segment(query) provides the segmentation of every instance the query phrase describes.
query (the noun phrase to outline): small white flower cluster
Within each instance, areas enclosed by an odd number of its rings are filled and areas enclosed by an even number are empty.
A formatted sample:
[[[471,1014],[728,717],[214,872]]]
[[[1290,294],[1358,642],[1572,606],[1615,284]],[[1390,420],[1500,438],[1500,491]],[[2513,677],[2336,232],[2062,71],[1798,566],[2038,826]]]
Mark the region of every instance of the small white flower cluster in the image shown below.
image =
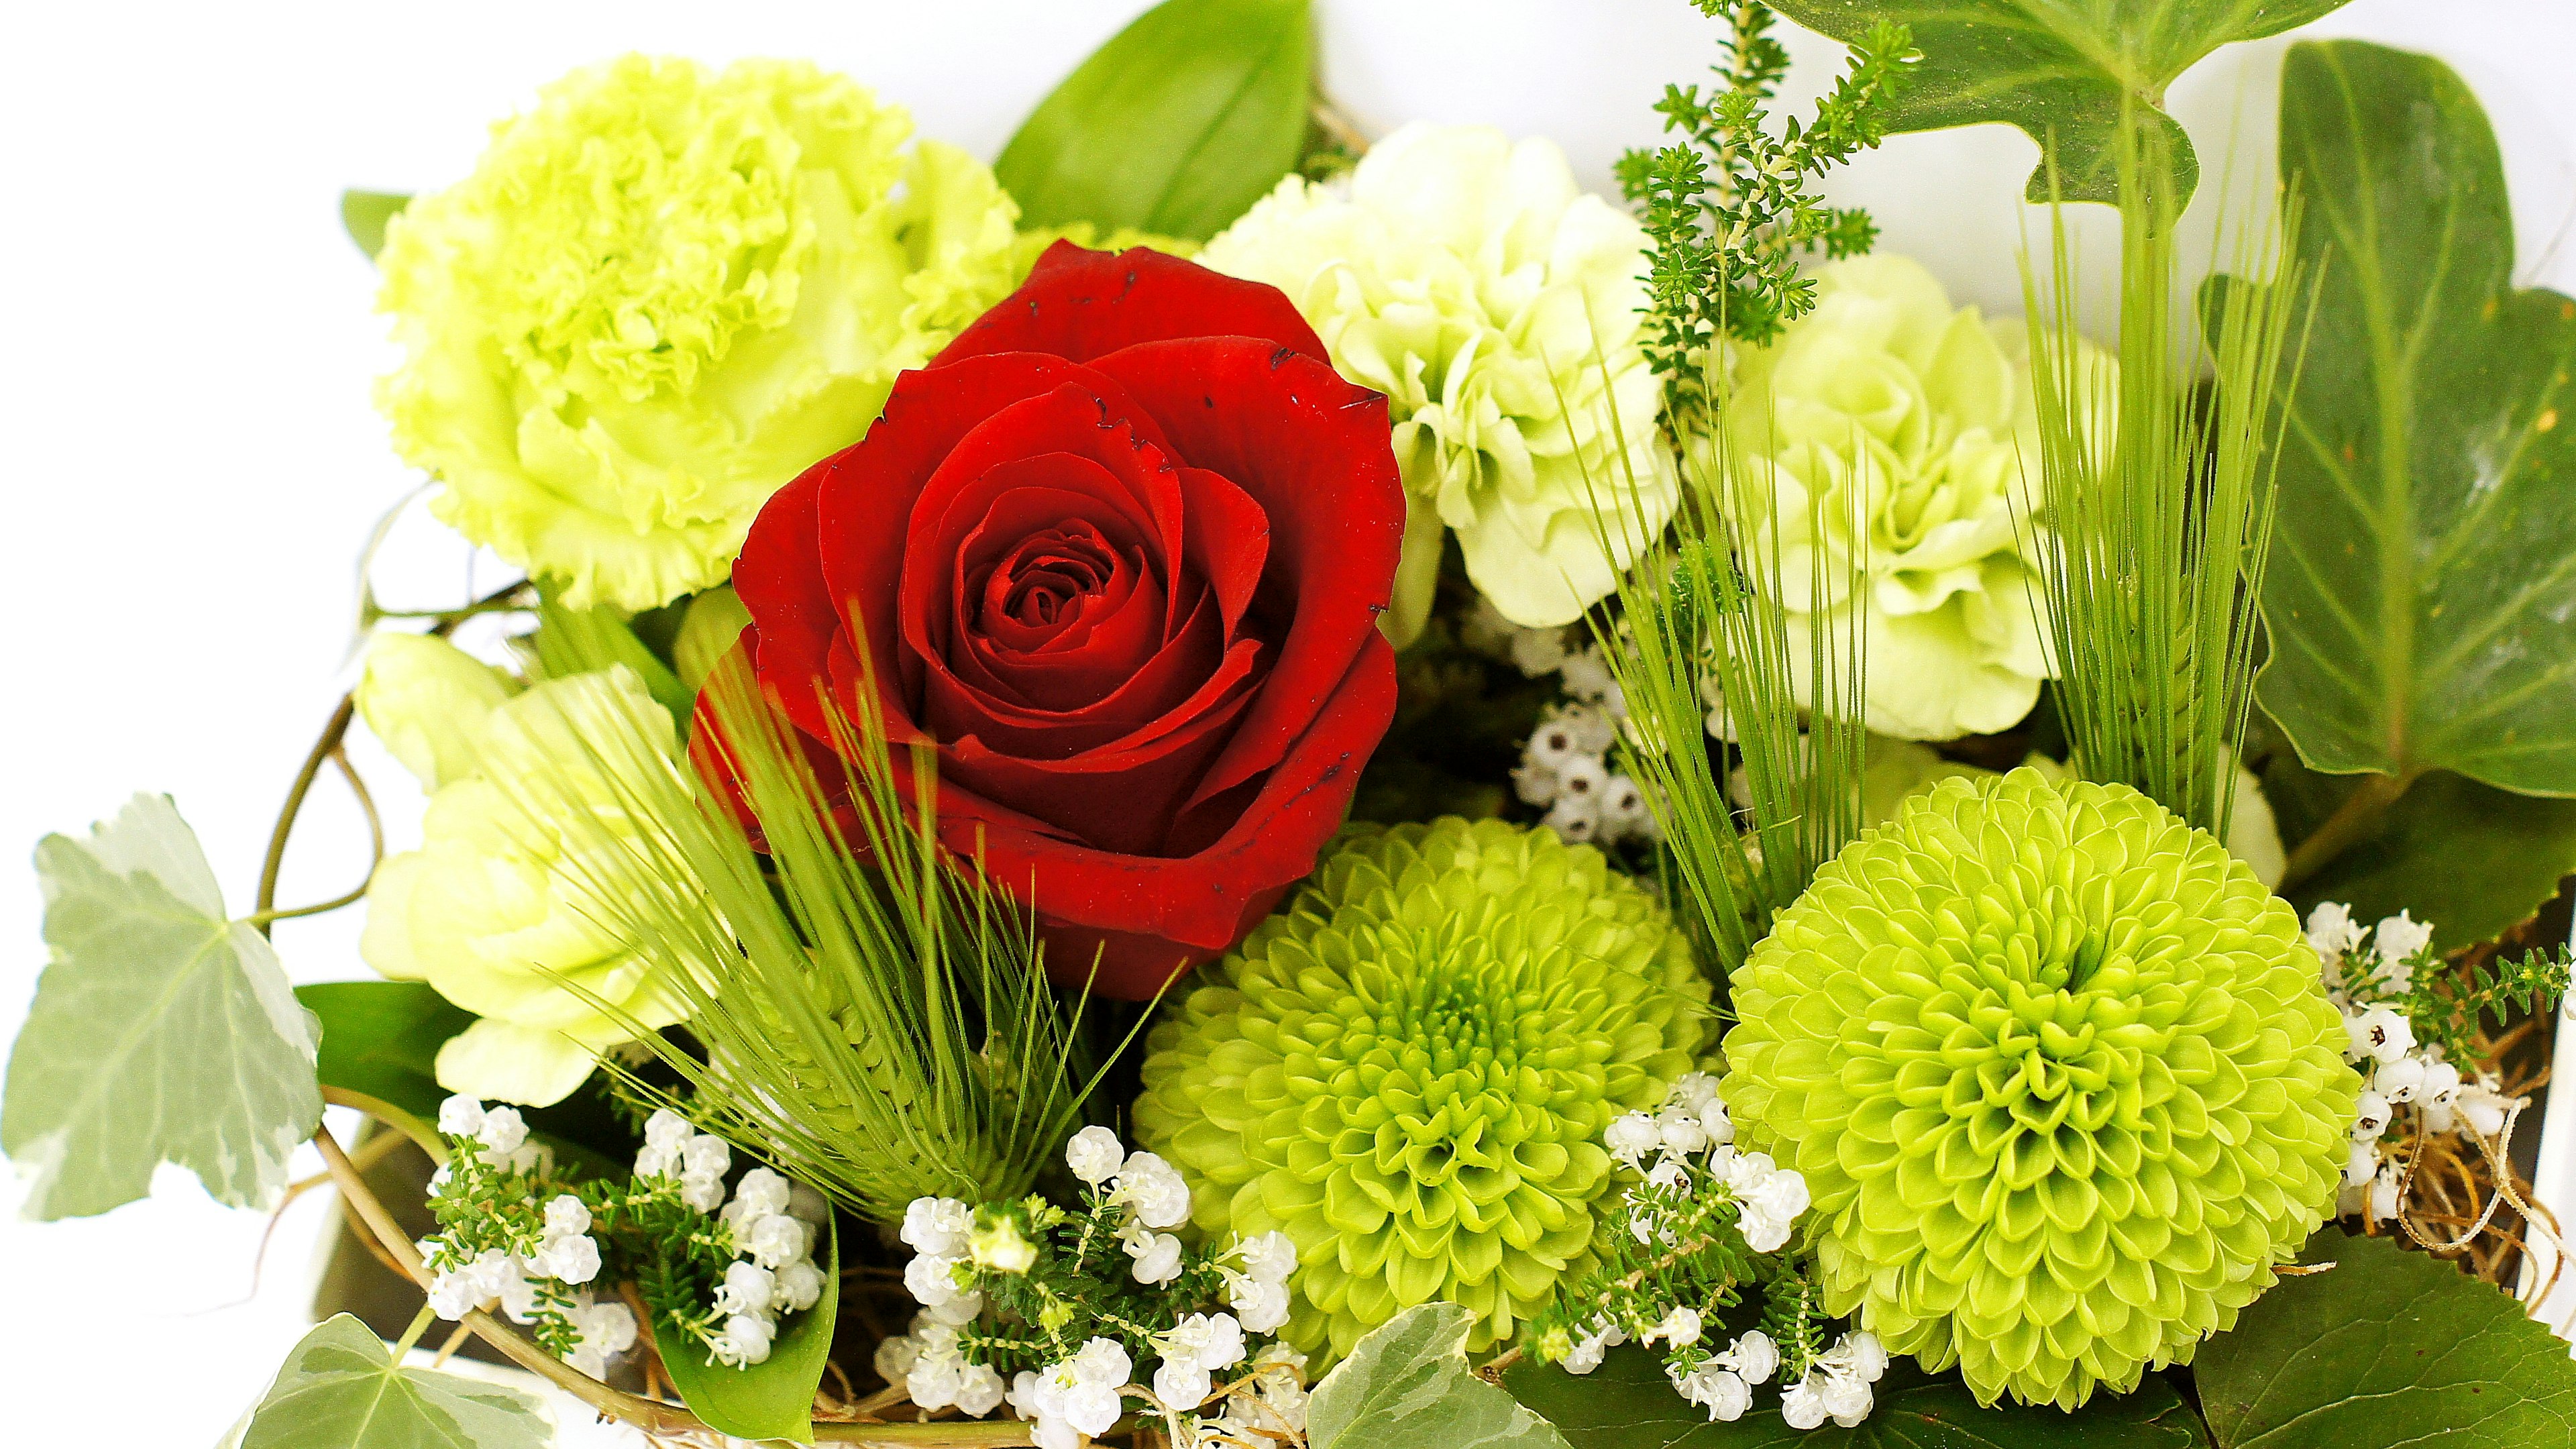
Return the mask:
[[[1782,1417],[1791,1428],[1804,1431],[1819,1427],[1829,1417],[1838,1427],[1853,1428],[1867,1418],[1873,1406],[1873,1387],[1884,1374],[1889,1362],[1882,1343],[1869,1331],[1857,1330],[1844,1334],[1831,1349],[1816,1358],[1800,1381],[1783,1392]]]
[[[825,1209],[822,1199],[768,1168],[754,1168],[742,1175],[728,1203],[723,1182],[731,1167],[730,1148],[721,1138],[695,1131],[685,1117],[660,1108],[645,1123],[645,1144],[636,1158],[635,1175],[643,1184],[677,1184],[679,1202],[697,1213],[714,1213],[727,1232],[734,1253],[715,1291],[709,1323],[697,1334],[713,1361],[740,1368],[765,1362],[772,1350],[780,1314],[809,1310],[821,1295],[825,1278],[811,1256]]]
[[[1713,1075],[1695,1071],[1682,1075],[1657,1113],[1629,1113],[1609,1124],[1604,1143],[1615,1160],[1645,1173],[1647,1185],[1673,1191],[1704,1177],[1707,1185],[1722,1186],[1739,1206],[1738,1226],[1748,1246],[1758,1253],[1773,1253],[1786,1244],[1796,1217],[1810,1205],[1807,1185],[1798,1171],[1781,1168],[1765,1153],[1739,1154],[1733,1146],[1734,1128]],[[1630,1229],[1642,1244],[1652,1234],[1672,1231],[1658,1222],[1656,1208],[1645,1198],[1633,1193]],[[1650,1153],[1657,1158],[1651,1170],[1644,1164]]]
[[[2344,1015],[2348,1057],[2364,1075],[2338,1209],[2374,1222],[2397,1216],[2403,1165],[2381,1146],[2400,1106],[2413,1106],[2426,1133],[2466,1132],[2489,1139],[2502,1129],[2513,1100],[2499,1092],[2491,1073],[2468,1081],[2436,1044],[2420,1044],[2402,1007],[2414,985],[2416,971],[2429,962],[2432,927],[2402,912],[2366,928],[2353,920],[2346,905],[2326,901],[2313,908],[2306,922],[2307,939],[2318,954],[2328,994]]]
[[[1608,755],[1627,719],[1624,699],[1596,645],[1568,653],[1562,648],[1559,629],[1522,632],[1551,640],[1549,668],[1559,671],[1569,700],[1549,706],[1524,747],[1521,764],[1512,771],[1516,792],[1523,801],[1548,811],[1541,823],[1568,842],[1613,845],[1630,842],[1648,843],[1658,838],[1657,824],[1642,786],[1610,767]],[[1516,660],[1532,651],[1515,647]],[[1530,671],[1531,660],[1519,659],[1525,671]]]
[[[1109,1129],[1095,1126],[1076,1134],[1067,1146],[1066,1164],[1089,1191],[1089,1211],[1075,1215],[1039,1202],[977,1209],[955,1198],[921,1198],[910,1204],[899,1235],[917,1254],[905,1268],[905,1285],[922,1307],[909,1332],[881,1343],[875,1365],[887,1382],[901,1384],[916,1407],[982,1416],[1006,1402],[1030,1425],[1034,1442],[1049,1449],[1071,1449],[1118,1421],[1122,1394],[1146,1401],[1162,1415],[1175,1447],[1270,1442],[1255,1433],[1304,1423],[1303,1357],[1274,1342],[1255,1351],[1246,1335],[1273,1333],[1288,1320],[1296,1249],[1284,1234],[1271,1232],[1195,1260],[1172,1231],[1189,1219],[1189,1190],[1177,1170],[1154,1153],[1129,1153]],[[1022,1222],[1043,1239],[1057,1229],[1075,1234],[1071,1273],[1083,1272],[1091,1245],[1118,1241],[1128,1261],[1126,1276],[1147,1288],[1220,1294],[1230,1311],[1180,1313],[1158,1332],[1130,1318],[1097,1315],[1155,1360],[1150,1389],[1128,1383],[1137,1365],[1120,1339],[1074,1327],[1085,1282],[1043,1256]],[[996,1297],[1005,1305],[1026,1301],[1044,1305],[1036,1316],[1066,1356],[1015,1373],[1006,1386],[1001,1371],[972,1357],[994,1341],[975,1328]],[[1219,1375],[1248,1364],[1248,1368],[1220,1389]],[[1222,1393],[1216,1415],[1199,1412]]]
[[[515,1323],[545,1325],[544,1337],[581,1371],[597,1376],[635,1341],[638,1326],[626,1305],[577,1291],[599,1276],[603,1256],[588,1204],[572,1193],[556,1193],[542,1201],[529,1189],[551,1163],[546,1149],[529,1141],[523,1116],[513,1107],[485,1105],[459,1094],[441,1103],[437,1129],[456,1145],[451,1162],[433,1177],[429,1194],[450,1229],[417,1244],[431,1277],[427,1295],[431,1311],[451,1322],[478,1308],[496,1307]]]

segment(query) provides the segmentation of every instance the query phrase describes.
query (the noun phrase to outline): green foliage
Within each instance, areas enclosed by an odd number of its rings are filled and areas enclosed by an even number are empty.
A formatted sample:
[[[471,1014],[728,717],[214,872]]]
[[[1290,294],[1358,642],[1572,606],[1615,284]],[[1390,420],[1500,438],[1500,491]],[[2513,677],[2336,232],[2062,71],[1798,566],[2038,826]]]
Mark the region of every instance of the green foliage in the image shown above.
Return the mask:
[[[51,957],[9,1059],[0,1143],[31,1181],[22,1211],[35,1219],[95,1214],[148,1195],[155,1166],[165,1161],[191,1169],[216,1199],[237,1206],[272,1206],[285,1186],[287,1157],[321,1121],[314,1030],[267,939],[246,922],[228,921],[214,876],[192,831],[167,796],[138,795],[86,838],[48,835],[35,851]]]
[[[1308,0],[1166,0],[1113,37],[1058,86],[1024,122],[995,163],[995,175],[1021,208],[1023,226],[1048,227],[1088,222],[1204,241],[1228,224],[1299,164],[1308,130],[1314,36]]]
[[[2436,940],[2445,950],[2495,938],[2528,918],[2556,892],[2561,877],[2576,870],[2576,801],[2514,795],[2438,769],[2420,777],[2392,802],[2373,812],[2340,843],[2318,847],[2328,855],[2284,882],[2288,894],[2303,912],[2321,900],[2345,901],[2359,920],[2371,921],[2406,909],[2436,926]],[[2283,838],[2301,858],[2319,853],[2299,848],[2364,786],[2386,787],[2384,776],[2326,776],[2306,769],[2285,746],[2260,768],[2264,791],[2279,820]]]
[[[1980,1406],[1955,1374],[1928,1376],[1908,1360],[1893,1360],[1876,1388],[1871,1417],[1850,1430],[1829,1423],[1808,1432],[1789,1428],[1774,1407],[1759,1406],[1734,1422],[1714,1422],[1674,1393],[1657,1355],[1631,1347],[1613,1351],[1593,1374],[1580,1378],[1527,1361],[1507,1372],[1504,1383],[1521,1401],[1548,1417],[1575,1449],[2207,1449],[2208,1442],[2192,1409],[2165,1379],[2151,1376],[2133,1395],[2101,1396],[2071,1414],[2052,1407]]]
[[[913,754],[901,779],[876,719],[830,718],[844,756],[865,762],[852,773],[814,763],[795,727],[775,711],[735,656],[706,685],[718,725],[704,758],[729,770],[741,799],[689,778],[683,765],[612,773],[574,760],[565,769],[608,777],[627,799],[615,818],[539,800],[567,823],[566,858],[613,933],[668,981],[703,1055],[635,1027],[645,1046],[695,1090],[694,1113],[871,1220],[896,1221],[917,1196],[993,1199],[1023,1193],[1075,1123],[1074,1012],[1049,993],[1030,922],[937,841],[930,753]],[[734,814],[740,808],[759,820],[758,846]]]
[[[1697,86],[1670,86],[1656,108],[1680,143],[1623,155],[1617,169],[1623,192],[1640,209],[1651,240],[1653,340],[1648,350],[1678,397],[1689,396],[1711,348],[1723,336],[1763,342],[1814,304],[1814,281],[1799,275],[1800,256],[1820,250],[1836,258],[1866,253],[1876,233],[1864,211],[1826,208],[1811,188],[1814,178],[1880,141],[1890,103],[1900,92],[1916,56],[1905,27],[1880,22],[1856,37],[1849,68],[1804,127],[1793,117],[1774,135],[1764,108],[1788,68],[1788,53],[1768,34],[1772,8],[1752,0],[1693,0],[1704,13],[1729,22],[1716,72],[1723,85],[1704,96]]]
[[[553,1434],[535,1399],[514,1389],[399,1365],[382,1342],[355,1317],[343,1312],[318,1325],[296,1345],[260,1403],[239,1442],[242,1449],[542,1449]]]
[[[407,207],[412,198],[409,194],[348,189],[341,194],[340,212],[344,229],[351,239],[371,261],[382,249],[390,221]]]
[[[2028,186],[2028,199],[2112,202],[2128,187],[2115,159],[2121,136],[2145,128],[2176,159],[2171,178],[2177,209],[2194,187],[2198,166],[2186,135],[2160,108],[2167,84],[2219,45],[2282,33],[2338,8],[2345,0],[1919,0],[1776,0],[1778,10],[1811,29],[1852,42],[1890,21],[1910,26],[1925,56],[1917,75],[1883,120],[1889,132],[1913,132],[1986,122],[2011,122],[2048,151]]]
[[[2564,1344],[2504,1292],[2427,1255],[2400,1249],[2387,1238],[2354,1238],[2331,1226],[2309,1242],[2302,1261],[2336,1263],[2330,1272],[2286,1280],[2245,1310],[2237,1328],[2208,1342],[2197,1359],[2195,1378],[2202,1407],[2220,1449],[2348,1449],[2357,1445],[2439,1444],[2463,1449],[2525,1449],[2576,1442],[2576,1368]]]
[[[596,672],[623,665],[633,670],[655,701],[671,712],[683,738],[688,730],[695,694],[638,634],[636,625],[656,618],[660,610],[636,616],[633,624],[617,610],[604,606],[576,610],[563,605],[560,587],[549,582],[540,584],[539,628],[519,642],[531,682]]]
[[[437,1047],[473,1023],[475,1015],[451,1004],[426,983],[405,981],[355,981],[296,986],[295,997],[313,1014],[319,1028],[318,1074],[322,1085],[359,1095],[423,1121],[435,1120],[440,1103],[450,1094],[434,1079]]]
[[[2576,795],[2576,661],[2565,648],[2568,613],[2576,607],[2576,425],[2576,299],[2512,286],[2513,226],[2496,144],[2483,111],[2457,75],[2439,61],[2353,40],[2296,45],[2284,65],[2279,167],[2309,201],[2293,232],[2296,251],[2321,279],[2304,370],[2279,382],[2289,435],[2280,475],[2281,530],[2262,602],[2274,650],[2259,696],[2311,766],[2332,773],[2372,771],[2406,782],[2436,767],[2526,794]],[[2229,304],[2244,284],[2214,280],[2206,307]]]
[[[2479,1054],[2471,1047],[2483,1019],[2547,1009],[2565,997],[2570,985],[2571,947],[2563,944],[2550,951],[2533,950],[2516,959],[2470,962],[2454,970],[2444,970],[2428,959],[2419,962],[2403,1009],[2419,1042],[2439,1045],[2451,1062],[2475,1062]]]
[[[2039,427],[2040,518],[2060,543],[2041,567],[2060,711],[2073,765],[2090,780],[2130,785],[2198,827],[2222,834],[2232,817],[2237,758],[2249,705],[2259,595],[2274,521],[2279,442],[2271,401],[2287,358],[2296,377],[2293,320],[2301,297],[2299,262],[2249,242],[2244,261],[2272,276],[2262,291],[2239,290],[2211,310],[2201,339],[2174,335],[2176,245],[2173,188],[2137,178],[2171,176],[2176,158],[2152,129],[2119,147],[2122,227],[2119,368],[2110,378],[2092,362],[2076,328],[2077,275],[2062,212],[2054,218],[2048,294],[2025,266],[2033,387]],[[2177,363],[2187,346],[2214,369],[2212,399],[2202,404]],[[2291,226],[2299,214],[2294,191],[2282,203]],[[2094,420],[2117,417],[2108,437]]]
[[[652,1314],[652,1331],[661,1363],[690,1410],[715,1429],[738,1438],[813,1443],[812,1411],[815,1394],[825,1372],[837,1317],[839,1272],[836,1228],[827,1220],[822,1232],[823,1248],[814,1257],[823,1274],[823,1293],[811,1309],[788,1320],[773,1341],[768,1358],[758,1364],[736,1367],[710,1364],[704,1347],[661,1312]]]
[[[1362,1339],[1350,1355],[1315,1387],[1307,1412],[1311,1449],[1395,1449],[1399,1446],[1438,1446],[1442,1449],[1568,1449],[1564,1437],[1548,1422],[1472,1371],[1464,1348],[1476,1315],[1456,1304],[1435,1301],[1407,1309]]]

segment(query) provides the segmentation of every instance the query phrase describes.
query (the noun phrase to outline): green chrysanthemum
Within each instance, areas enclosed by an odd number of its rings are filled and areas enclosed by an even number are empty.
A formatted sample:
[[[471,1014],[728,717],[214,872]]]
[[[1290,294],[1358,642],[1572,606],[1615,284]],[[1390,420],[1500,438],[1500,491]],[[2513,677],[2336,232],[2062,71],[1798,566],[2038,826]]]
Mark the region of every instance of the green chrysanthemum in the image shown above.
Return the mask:
[[[2100,1384],[2126,1392],[2148,1367],[2184,1361],[2266,1287],[2331,1206],[2358,1080],[2342,1060],[2343,1034],[2293,912],[2215,841],[2125,785],[2054,784],[2025,768],[1999,778],[1945,780],[1829,862],[1733,979],[1741,1024],[1727,1036],[1725,1094],[1747,1146],[1767,1149],[1806,1176],[1828,1305],[1937,1369],[1957,1363],[1975,1394],[2076,1407]]]
[[[1681,933],[1650,894],[1589,848],[1565,846],[1552,833],[1452,818],[1391,828],[1357,827],[1290,906],[1268,920],[1154,1031],[1135,1122],[1144,1141],[1179,1166],[1192,1184],[1194,1225],[1205,1233],[1285,1231],[1299,1248],[1296,1314],[1285,1335],[1302,1349],[1336,1358],[1402,1308],[1437,1298],[1462,1303],[1478,1315],[1473,1348],[1499,1343],[1590,1258],[1596,1202],[1612,1184],[1601,1132],[1618,1114],[1653,1109],[1705,1040],[1708,990]]]
[[[543,90],[536,109],[502,124],[470,178],[414,202],[390,225],[380,263],[405,362],[379,393],[401,453],[440,479],[432,510],[469,537],[565,585],[567,603],[641,609],[722,580],[760,504],[804,467],[860,438],[901,369],[922,366],[953,333],[1015,287],[1033,253],[1013,228],[1017,210],[980,161],[935,141],[909,146],[910,116],[847,80],[800,62],[742,61],[716,73],[689,61],[631,56],[571,74]]]

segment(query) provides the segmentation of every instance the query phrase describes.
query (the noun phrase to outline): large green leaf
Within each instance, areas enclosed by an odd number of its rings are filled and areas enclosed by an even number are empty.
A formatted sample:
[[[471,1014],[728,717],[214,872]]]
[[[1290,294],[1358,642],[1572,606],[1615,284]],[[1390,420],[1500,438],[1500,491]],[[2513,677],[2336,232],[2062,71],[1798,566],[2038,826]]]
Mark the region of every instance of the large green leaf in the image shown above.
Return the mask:
[[[2304,199],[2295,249],[2322,280],[2281,458],[2278,528],[2263,601],[2274,652],[2259,681],[2259,699],[2312,767],[2332,773],[2368,771],[2404,778],[2441,767],[2523,794],[2576,795],[2576,650],[2568,647],[2576,592],[2576,301],[2549,291],[2512,289],[2513,228],[2495,140],[2475,97],[2442,62],[2360,41],[2295,45],[2285,62],[2279,164]]]
[[[824,1227],[823,1293],[811,1310],[787,1319],[763,1363],[738,1369],[708,1362],[706,1351],[656,1317],[653,1330],[660,1360],[689,1409],[708,1424],[729,1435],[749,1439],[783,1439],[806,1445],[813,1442],[811,1412],[815,1393],[825,1371],[837,1314],[838,1263],[836,1230],[828,1224]]]
[[[2197,161],[2183,130],[2161,110],[2166,86],[2187,67],[2222,44],[2278,34],[2338,8],[2345,0],[1773,0],[1774,8],[1814,30],[1855,42],[1881,19],[1908,25],[1923,58],[1892,106],[1891,129],[1901,132],[2008,121],[2048,148],[2053,138],[2065,198],[2109,202],[2117,196],[2116,140],[2127,112],[2163,134],[2185,199],[2196,179]],[[2045,158],[2025,193],[2036,202],[2052,194]]]
[[[1894,1360],[1876,1388],[1872,1415],[1854,1428],[1790,1429],[1778,1411],[1778,1384],[1756,1390],[1753,1408],[1738,1421],[1714,1422],[1675,1393],[1656,1354],[1630,1347],[1612,1352],[1592,1375],[1577,1377],[1552,1366],[1524,1363],[1507,1374],[1506,1385],[1525,1403],[1547,1416],[1578,1449],[2061,1449],[2205,1449],[2208,1443],[2191,1409],[2166,1380],[2151,1374],[2135,1394],[2101,1395],[2072,1415],[2052,1407],[1980,1406],[1956,1375],[1927,1376],[1908,1359]]]
[[[0,1145],[33,1180],[23,1211],[41,1220],[97,1213],[148,1194],[154,1168],[165,1161],[191,1169],[217,1200],[236,1205],[271,1206],[285,1186],[288,1156],[316,1129],[321,1115],[314,1032],[267,940],[248,925],[227,920],[217,885],[196,839],[167,796],[139,795],[86,839],[48,835],[36,851],[51,960],[9,1060]]]
[[[2345,902],[2364,923],[2405,910],[2436,927],[2435,943],[2444,951],[2495,938],[2528,918],[2556,892],[2561,876],[2576,870],[2576,801],[2513,795],[2442,770],[2418,778],[2361,837],[2289,891],[2302,913],[2323,899]],[[2363,777],[2319,775],[2284,757],[2267,764],[2262,780],[2287,840],[2294,842],[2332,813]]]
[[[509,1388],[394,1364],[387,1346],[351,1314],[338,1314],[313,1329],[291,1352],[239,1440],[241,1449],[539,1449],[551,1439],[551,1428],[530,1396]]]
[[[1548,1449],[1567,1449],[1565,1438],[1512,1395],[1475,1375],[1464,1350],[1475,1316],[1463,1306],[1436,1301],[1407,1309],[1369,1334],[1317,1386],[1309,1403],[1308,1430],[1311,1449]]]
[[[295,995],[316,1017],[320,1027],[318,1074],[324,1086],[356,1093],[424,1119],[434,1119],[447,1093],[435,1080],[435,1056],[439,1046],[475,1021],[473,1014],[453,1005],[424,982],[386,980],[310,984],[295,988]]]
[[[1029,116],[995,162],[995,173],[1033,227],[1086,222],[1204,240],[1236,218],[1297,164],[1309,121],[1313,36],[1308,0],[1167,0],[1132,23],[1091,56]]]
[[[2500,1290],[2464,1275],[2453,1265],[2398,1248],[2386,1239],[2352,1238],[2330,1226],[2309,1242],[2302,1261],[2338,1263],[2329,1273],[2283,1280],[2244,1311],[2236,1328],[2202,1346],[2194,1372],[2204,1411],[2221,1449],[2355,1449],[2359,1446],[2437,1445],[2445,1449],[2521,1449],[2576,1444],[2576,1367],[2564,1344]]]

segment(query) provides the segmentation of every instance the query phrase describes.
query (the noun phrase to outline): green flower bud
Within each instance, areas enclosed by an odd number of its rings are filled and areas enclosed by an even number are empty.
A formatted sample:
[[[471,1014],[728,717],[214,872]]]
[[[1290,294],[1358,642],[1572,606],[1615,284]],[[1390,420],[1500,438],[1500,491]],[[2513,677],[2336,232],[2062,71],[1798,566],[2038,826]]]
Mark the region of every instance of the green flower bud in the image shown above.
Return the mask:
[[[742,630],[751,623],[749,611],[729,585],[702,592],[690,601],[673,644],[675,671],[685,687],[693,693],[703,688],[708,676],[739,639]]]
[[[1014,1215],[982,1209],[977,1212],[975,1227],[970,1237],[969,1254],[976,1265],[1014,1276],[1026,1274],[1036,1261],[1037,1249],[1022,1233]]]
[[[431,791],[475,774],[479,740],[487,716],[519,688],[510,676],[472,657],[440,637],[384,630],[371,637],[354,699],[358,716],[388,751]]]

